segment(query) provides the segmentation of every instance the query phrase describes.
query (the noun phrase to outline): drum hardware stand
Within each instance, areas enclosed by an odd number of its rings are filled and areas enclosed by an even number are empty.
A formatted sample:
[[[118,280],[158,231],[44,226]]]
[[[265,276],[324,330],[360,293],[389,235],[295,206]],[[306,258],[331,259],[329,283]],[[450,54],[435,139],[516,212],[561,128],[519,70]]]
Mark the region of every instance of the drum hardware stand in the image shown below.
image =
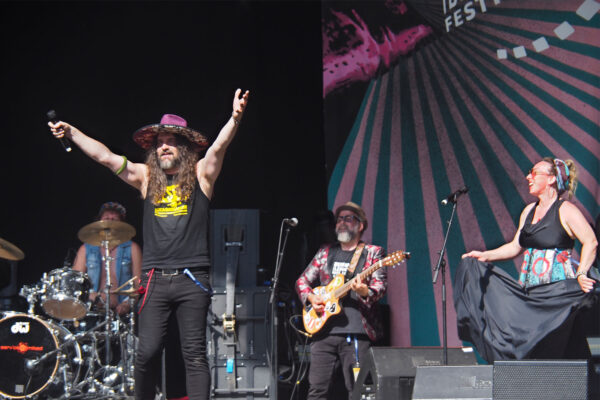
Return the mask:
[[[105,253],[104,257],[106,278],[104,291],[105,295],[105,322],[112,322],[112,316],[110,308],[110,290],[112,286],[111,283],[110,264],[113,259],[110,255],[109,242],[108,239],[102,240],[102,247]],[[106,333],[105,347],[106,355],[105,353],[106,361],[106,365],[110,364],[110,346],[110,330],[111,324],[106,324],[105,335]],[[105,229],[105,237],[108,237],[109,233],[109,229]]]

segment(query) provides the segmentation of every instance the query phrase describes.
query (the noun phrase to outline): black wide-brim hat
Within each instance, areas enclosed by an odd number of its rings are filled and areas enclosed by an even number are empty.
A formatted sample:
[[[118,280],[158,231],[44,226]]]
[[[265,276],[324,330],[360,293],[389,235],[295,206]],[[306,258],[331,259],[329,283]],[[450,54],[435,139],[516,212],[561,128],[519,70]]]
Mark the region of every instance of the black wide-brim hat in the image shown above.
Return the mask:
[[[183,118],[173,114],[165,114],[161,119],[160,123],[145,126],[137,130],[133,135],[133,140],[141,147],[146,150],[152,148],[155,144],[155,140],[159,133],[170,133],[185,137],[191,144],[194,151],[199,152],[207,148],[209,143],[206,137],[198,131],[187,127],[187,121]]]

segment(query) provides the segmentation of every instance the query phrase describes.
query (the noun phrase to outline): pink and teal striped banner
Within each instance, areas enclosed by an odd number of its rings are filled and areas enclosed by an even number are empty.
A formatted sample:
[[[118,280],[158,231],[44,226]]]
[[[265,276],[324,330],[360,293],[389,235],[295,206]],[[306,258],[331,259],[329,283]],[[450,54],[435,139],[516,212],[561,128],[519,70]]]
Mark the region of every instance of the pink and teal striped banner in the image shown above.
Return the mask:
[[[579,171],[579,184],[575,201],[591,222],[600,211],[600,17],[597,13],[588,21],[575,12],[585,1],[515,1],[489,3],[487,11],[461,27],[440,35],[372,79],[367,88],[344,146],[331,173],[328,196],[330,208],[349,200],[361,203],[371,222],[364,240],[383,245],[390,251],[403,249],[412,252],[412,260],[389,271],[388,303],[391,310],[392,346],[440,346],[442,337],[441,280],[432,285],[433,267],[438,258],[452,207],[439,204],[444,196],[465,185],[470,188],[468,195],[460,198],[447,249],[448,341],[451,346],[460,345],[456,329],[456,317],[452,302],[451,278],[461,256],[466,250],[494,248],[512,239],[520,212],[526,204],[535,200],[529,195],[525,174],[534,163],[546,155],[575,160]],[[431,0],[428,8],[418,9],[429,22],[442,21]],[[499,264],[514,276],[520,260]],[[573,30],[566,39],[558,37],[570,31],[555,31],[566,22]]]

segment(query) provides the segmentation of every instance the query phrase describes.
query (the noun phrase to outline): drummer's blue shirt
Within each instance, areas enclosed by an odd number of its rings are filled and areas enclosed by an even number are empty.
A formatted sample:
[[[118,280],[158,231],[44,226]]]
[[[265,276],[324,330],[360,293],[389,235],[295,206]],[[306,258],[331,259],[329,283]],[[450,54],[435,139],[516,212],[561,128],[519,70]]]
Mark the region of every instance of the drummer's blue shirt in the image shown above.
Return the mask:
[[[87,273],[92,283],[92,287],[93,291],[98,292],[99,288],[101,273],[104,267],[101,250],[99,246],[93,246],[85,243],[86,255],[86,261]],[[131,241],[124,242],[117,247],[115,267],[118,286],[122,285],[132,277]],[[127,296],[120,295],[119,298],[119,304],[127,299]]]

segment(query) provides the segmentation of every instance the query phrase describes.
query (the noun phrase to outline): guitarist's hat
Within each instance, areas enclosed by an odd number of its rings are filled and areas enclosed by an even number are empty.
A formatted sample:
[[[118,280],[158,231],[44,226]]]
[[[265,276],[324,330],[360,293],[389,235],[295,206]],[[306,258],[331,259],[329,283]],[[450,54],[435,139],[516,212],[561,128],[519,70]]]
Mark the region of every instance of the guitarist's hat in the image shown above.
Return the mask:
[[[342,205],[338,206],[335,212],[336,221],[341,211],[346,210],[353,212],[359,219],[363,226],[363,232],[368,228],[368,222],[365,211],[357,204],[353,202],[349,201]]]

